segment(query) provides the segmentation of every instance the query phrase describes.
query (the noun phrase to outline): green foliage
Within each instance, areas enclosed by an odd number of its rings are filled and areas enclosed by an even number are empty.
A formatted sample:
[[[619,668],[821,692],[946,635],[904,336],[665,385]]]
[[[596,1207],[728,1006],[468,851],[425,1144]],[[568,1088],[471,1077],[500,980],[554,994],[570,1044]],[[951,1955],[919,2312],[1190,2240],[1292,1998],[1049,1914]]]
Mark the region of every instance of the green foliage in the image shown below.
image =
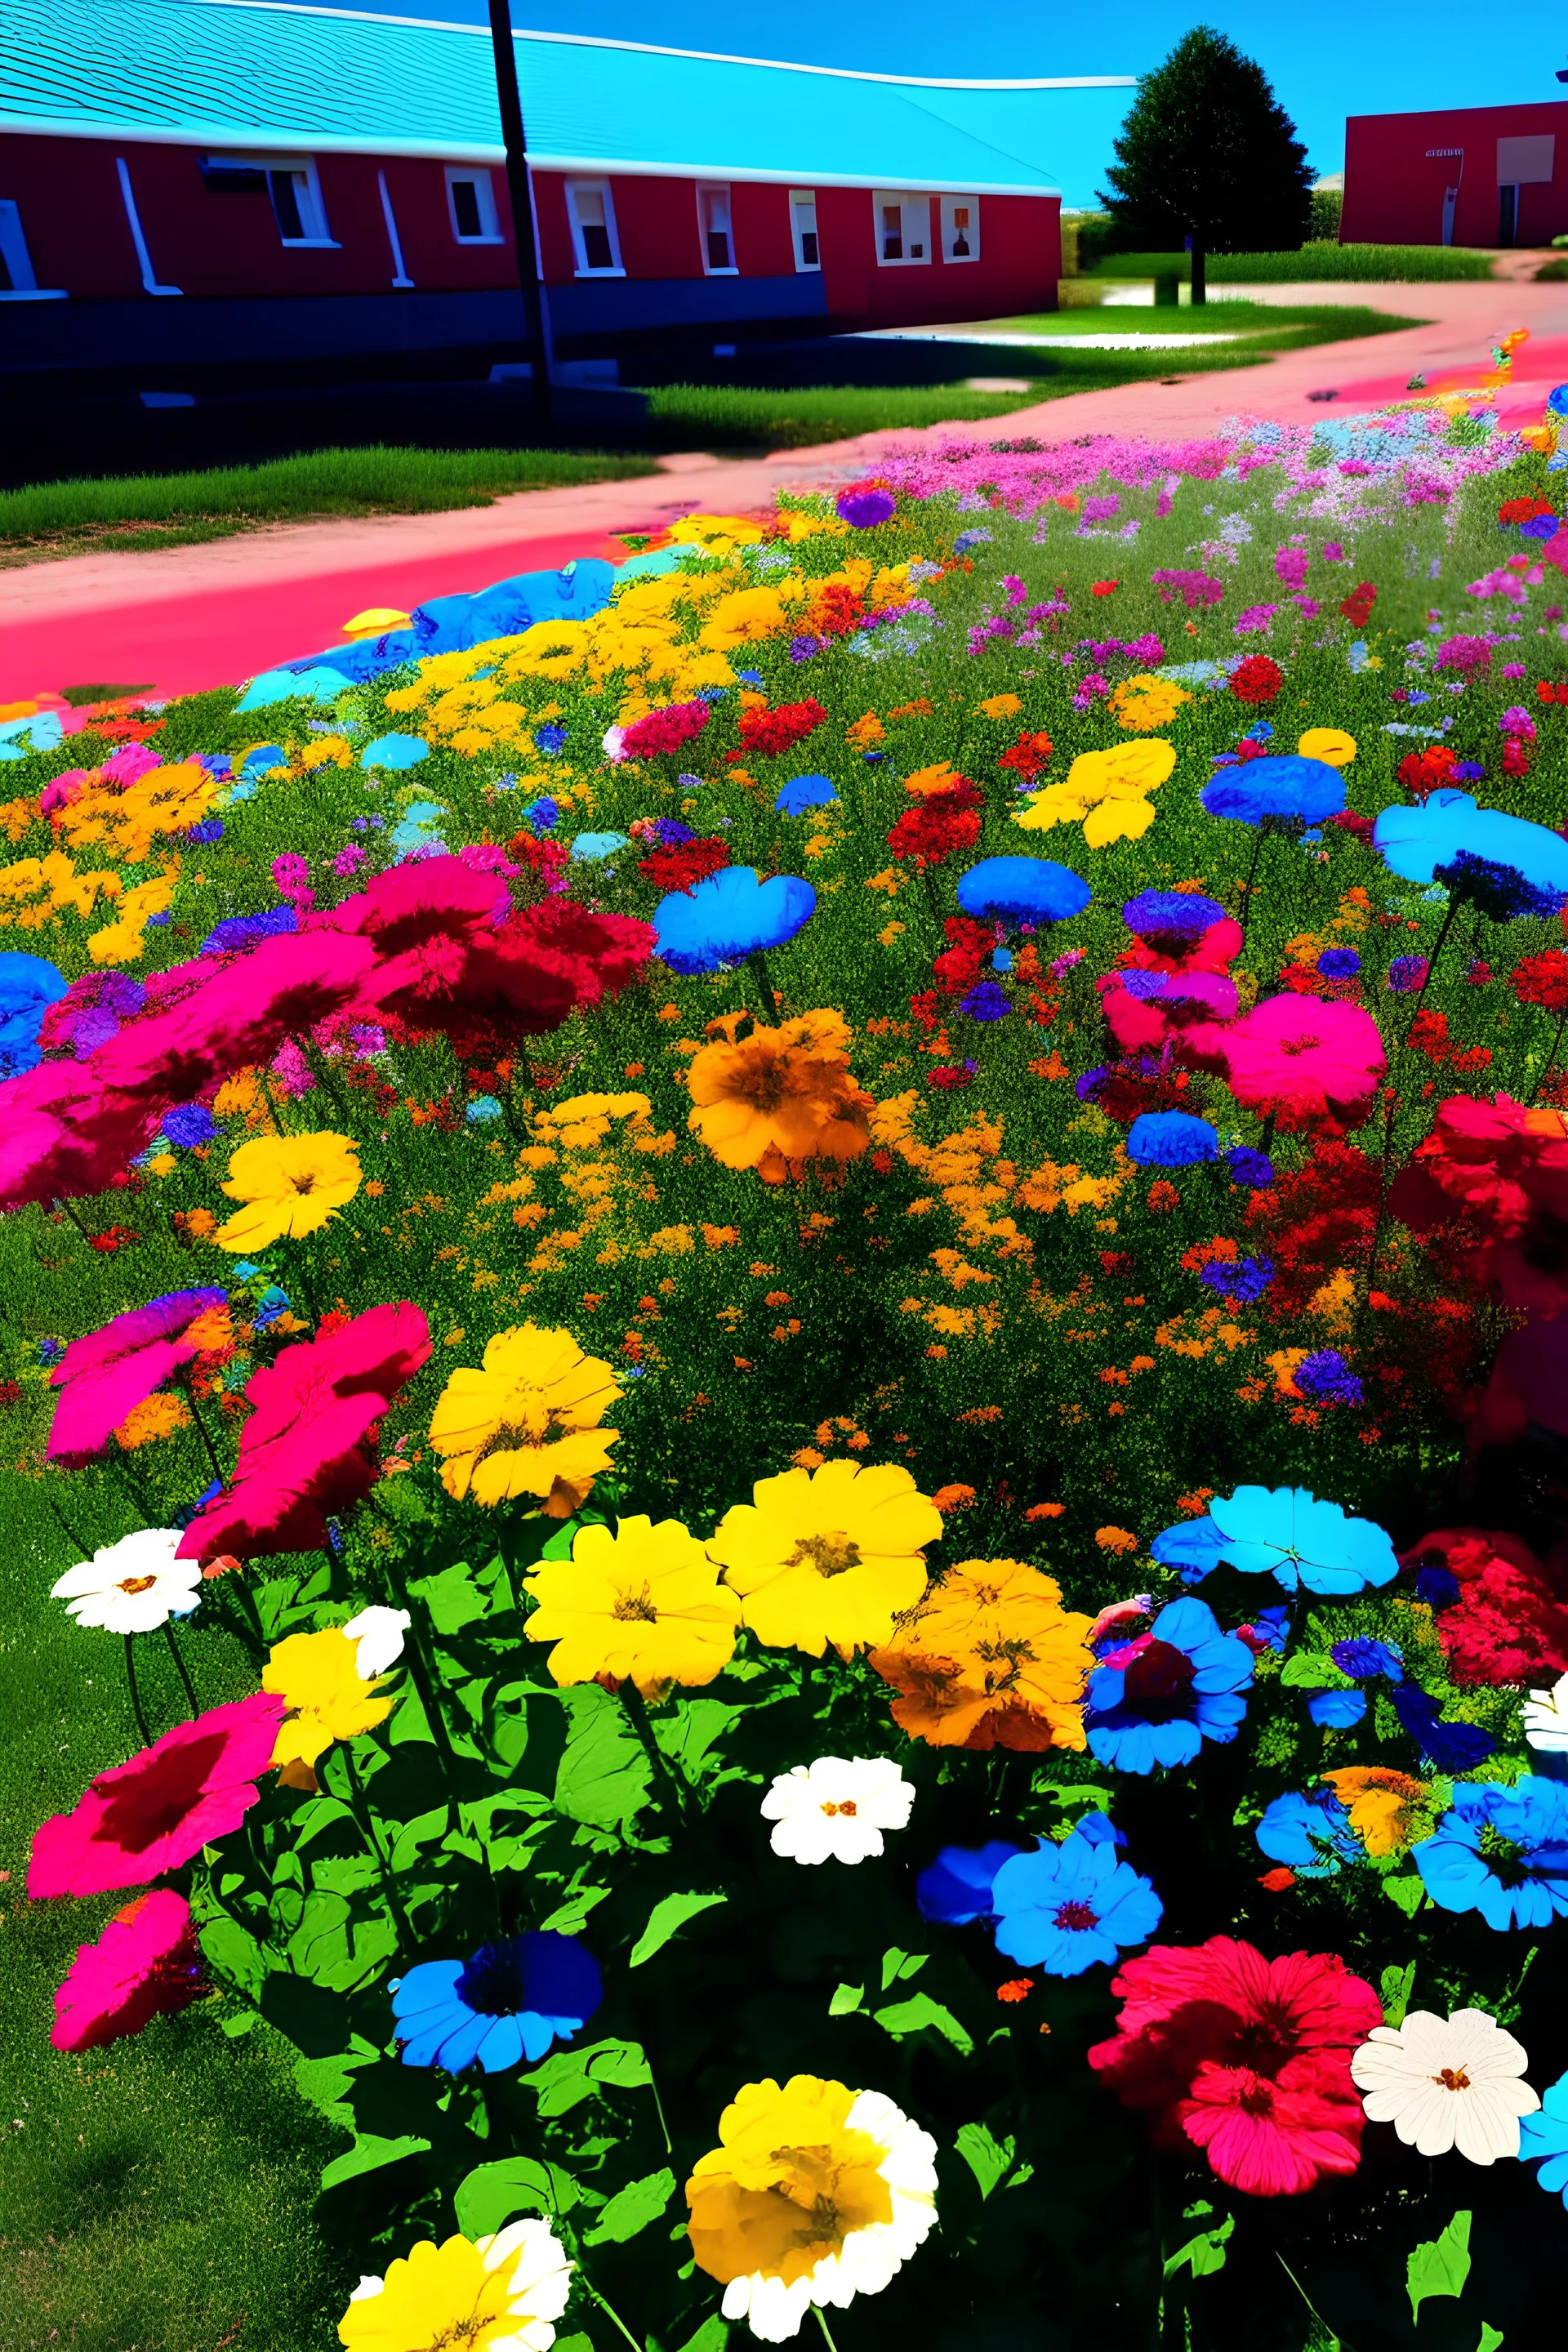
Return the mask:
[[[1436,2296],[1460,2296],[1471,2270],[1469,2245],[1472,2214],[1468,2210],[1457,2211],[1436,2239],[1418,2245],[1407,2258],[1406,2279],[1413,2320],[1418,2318],[1422,2302]]]
[[[637,1968],[665,1947],[686,1922],[707,1909],[726,1903],[729,1897],[722,1892],[704,1894],[686,1893],[666,1895],[655,1906],[647,1926],[628,1956],[628,1967]]]
[[[1187,236],[1201,248],[1225,252],[1261,239],[1284,250],[1301,245],[1310,222],[1310,173],[1294,126],[1276,100],[1262,68],[1215,31],[1202,26],[1184,37],[1160,68],[1140,79],[1137,97],[1114,143],[1117,161],[1100,200],[1113,215],[1122,243],[1180,248]]]
[[[1343,189],[1314,185],[1310,193],[1310,205],[1308,243],[1338,244],[1343,202]]]
[[[1234,2214],[1226,2216],[1222,2221],[1196,2233],[1164,2261],[1163,2270],[1166,2279],[1173,2278],[1184,2268],[1194,2280],[1223,2270],[1226,2262],[1226,2248],[1236,2228],[1236,2218]]]
[[[1272,251],[1238,248],[1213,257],[1207,271],[1212,284],[1306,282],[1334,280],[1366,282],[1479,280],[1492,277],[1490,255],[1436,246],[1406,247],[1312,241],[1296,250]]]

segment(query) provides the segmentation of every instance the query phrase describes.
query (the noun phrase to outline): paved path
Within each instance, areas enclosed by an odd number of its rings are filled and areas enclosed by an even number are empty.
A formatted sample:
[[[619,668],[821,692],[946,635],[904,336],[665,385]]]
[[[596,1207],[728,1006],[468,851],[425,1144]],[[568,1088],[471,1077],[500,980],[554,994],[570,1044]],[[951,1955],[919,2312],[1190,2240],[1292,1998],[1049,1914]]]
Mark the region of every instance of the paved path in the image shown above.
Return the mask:
[[[509,495],[480,509],[275,528],[181,549],[105,552],[0,572],[0,702],[84,683],[133,686],[166,696],[230,682],[334,642],[348,616],[374,604],[407,608],[424,597],[478,588],[510,573],[559,564],[571,556],[618,552],[610,532],[655,529],[685,510],[746,511],[767,507],[778,488],[853,479],[888,449],[1028,436],[1053,442],[1096,431],[1185,440],[1238,415],[1297,422],[1348,414],[1404,396],[1410,374],[1420,369],[1432,389],[1474,381],[1488,363],[1489,345],[1520,326],[1530,330],[1503,411],[1510,422],[1539,417],[1547,389],[1568,377],[1568,286],[1464,282],[1349,289],[1379,307],[1426,321],[1375,339],[1343,341],[1212,374],[1173,377],[1039,403],[1000,420],[866,435],[842,443],[749,461],[677,457],[643,479]],[[1338,287],[1257,289],[1272,299],[1347,295]]]

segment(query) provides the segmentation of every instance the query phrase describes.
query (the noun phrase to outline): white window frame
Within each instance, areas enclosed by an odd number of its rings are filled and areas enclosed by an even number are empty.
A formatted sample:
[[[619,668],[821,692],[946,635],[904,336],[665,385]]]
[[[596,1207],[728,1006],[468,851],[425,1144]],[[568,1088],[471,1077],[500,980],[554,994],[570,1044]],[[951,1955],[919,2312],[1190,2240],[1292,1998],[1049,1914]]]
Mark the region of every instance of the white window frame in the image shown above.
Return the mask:
[[[68,299],[65,289],[46,289],[38,286],[21,221],[19,205],[13,199],[0,199],[0,251],[11,285],[0,289],[0,302]]]
[[[505,242],[500,230],[490,173],[487,166],[447,165],[445,173],[449,221],[455,241],[462,246],[499,246]],[[459,226],[455,196],[455,184],[462,181],[473,185],[480,227],[478,233],[467,233]]]
[[[700,248],[705,276],[738,276],[731,190],[729,184],[703,182],[697,184],[696,193]],[[715,265],[710,256],[710,206],[713,199],[721,200],[725,220],[724,235],[730,259],[726,264]]]
[[[891,268],[929,266],[931,260],[931,201],[929,194],[895,190],[877,189],[872,192],[873,225],[879,267]],[[889,235],[884,219],[887,210],[897,206],[901,220],[898,237],[903,250],[891,257],[885,252]],[[911,253],[910,247],[918,242],[921,250]]]
[[[980,199],[972,195],[958,194],[941,198],[941,228],[942,258],[949,265],[963,266],[980,259]],[[963,234],[970,251],[960,254],[953,249],[958,234],[955,214],[962,208],[967,212],[967,222]]]
[[[569,226],[574,252],[575,274],[578,278],[625,278],[616,221],[612,190],[608,179],[568,179],[565,184]],[[579,196],[587,194],[598,194],[602,202],[605,229],[613,261],[610,267],[593,267],[587,261],[579,209]]]
[[[791,189],[788,193],[791,231],[796,273],[820,273],[822,268],[820,226],[817,215],[816,191],[809,189]],[[816,259],[811,260],[805,258],[803,238],[808,233],[813,236],[816,245]],[[811,208],[812,225],[809,232],[804,230],[799,216],[799,209],[807,206]]]
[[[268,197],[282,246],[287,249],[340,249],[340,243],[331,234],[314,158],[300,154],[213,152],[205,159],[214,165],[260,172],[268,175]],[[285,235],[270,186],[270,176],[283,173],[305,184],[295,193],[301,224],[308,233],[297,238]]]

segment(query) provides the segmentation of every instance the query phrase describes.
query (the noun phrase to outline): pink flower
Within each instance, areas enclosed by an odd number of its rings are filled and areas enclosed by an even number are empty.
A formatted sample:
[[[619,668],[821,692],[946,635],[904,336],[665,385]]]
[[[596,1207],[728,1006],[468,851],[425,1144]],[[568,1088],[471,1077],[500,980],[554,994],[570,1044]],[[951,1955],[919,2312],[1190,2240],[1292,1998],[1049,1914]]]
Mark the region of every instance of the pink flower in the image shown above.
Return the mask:
[[[201,1996],[205,1988],[199,1948],[184,1896],[163,1888],[138,1897],[110,1919],[98,1943],[79,1947],[68,1974],[55,1995],[56,2017],[50,2038],[53,2048],[71,2053],[101,2046],[142,2029],[155,2015],[175,2013]]]
[[[258,1796],[257,1777],[268,1768],[286,1708],[282,1697],[258,1692],[175,1726],[146,1750],[94,1779],[72,1812],[46,1819],[34,1838],[26,1892],[34,1900],[65,1895],[86,1896],[144,1884],[179,1866],[238,1825]]]
[[[1329,1113],[1355,1124],[1364,1117],[1387,1065],[1378,1024],[1360,1006],[1287,993],[1260,1001],[1224,1035],[1224,1054],[1232,1093],[1246,1107],[1282,1115],[1289,1124]]]
[[[339,878],[352,878],[366,861],[366,854],[361,845],[351,843],[343,847],[332,860],[332,873]]]
[[[141,1146],[177,1097],[137,1098],[117,1089],[106,1088],[94,1073],[92,1062],[44,1064],[0,1085],[0,1212],[29,1202],[95,1193],[123,1176],[130,1155]]]
[[[135,1406],[155,1391],[181,1366],[193,1360],[200,1349],[184,1336],[196,1318],[225,1304],[226,1293],[221,1288],[198,1288],[163,1295],[71,1341],[49,1375],[50,1384],[61,1390],[47,1446],[47,1458],[75,1469],[103,1452],[116,1429]]]

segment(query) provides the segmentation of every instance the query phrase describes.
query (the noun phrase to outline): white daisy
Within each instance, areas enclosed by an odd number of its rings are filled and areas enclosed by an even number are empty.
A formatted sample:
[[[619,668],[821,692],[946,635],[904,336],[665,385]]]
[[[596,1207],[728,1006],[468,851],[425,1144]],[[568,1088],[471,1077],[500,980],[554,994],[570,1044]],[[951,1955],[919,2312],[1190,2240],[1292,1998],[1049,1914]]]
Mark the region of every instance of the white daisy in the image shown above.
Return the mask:
[[[857,2294],[881,2293],[936,2223],[936,2142],[880,2092],[860,2092],[844,2124],[845,2134],[866,2133],[882,2150],[876,2168],[890,2192],[890,2219],[847,2230],[834,2251],[788,2284],[773,2273],[759,2272],[734,2278],[726,2286],[721,2311],[727,2320],[746,2319],[753,2335],[766,2342],[784,2342],[796,2335],[811,2305],[847,2308]]]
[[[411,1622],[410,1612],[373,1604],[362,1610],[340,1628],[345,1636],[356,1643],[356,1671],[363,1681],[374,1681],[387,1672],[401,1656],[405,1646],[405,1634]]]
[[[1550,1690],[1531,1690],[1523,1706],[1523,1720],[1526,1741],[1533,1749],[1544,1754],[1568,1754],[1568,1674],[1564,1674]]]
[[[884,1853],[883,1832],[906,1827],[916,1792],[891,1759],[826,1757],[776,1777],[762,1803],[763,1817],[774,1822],[771,1842],[773,1853],[805,1864],[818,1864],[830,1858],[850,1864]]]
[[[1352,2056],[1351,2070],[1369,2121],[1392,2122],[1401,2141],[1429,2158],[1456,2149],[1468,2159],[1481,2166],[1520,2154],[1519,2117],[1542,2105],[1534,2090],[1519,2079],[1529,2062],[1525,2049],[1484,2011],[1465,2008],[1446,2020],[1424,2010],[1409,2012],[1400,2027],[1378,2026]]]
[[[196,1606],[203,1578],[199,1561],[174,1558],[183,1532],[175,1529],[142,1529],[94,1553],[92,1559],[68,1570],[51,1587],[52,1596],[67,1601],[69,1612],[79,1623],[128,1634],[156,1630],[173,1614],[186,1615]]]

